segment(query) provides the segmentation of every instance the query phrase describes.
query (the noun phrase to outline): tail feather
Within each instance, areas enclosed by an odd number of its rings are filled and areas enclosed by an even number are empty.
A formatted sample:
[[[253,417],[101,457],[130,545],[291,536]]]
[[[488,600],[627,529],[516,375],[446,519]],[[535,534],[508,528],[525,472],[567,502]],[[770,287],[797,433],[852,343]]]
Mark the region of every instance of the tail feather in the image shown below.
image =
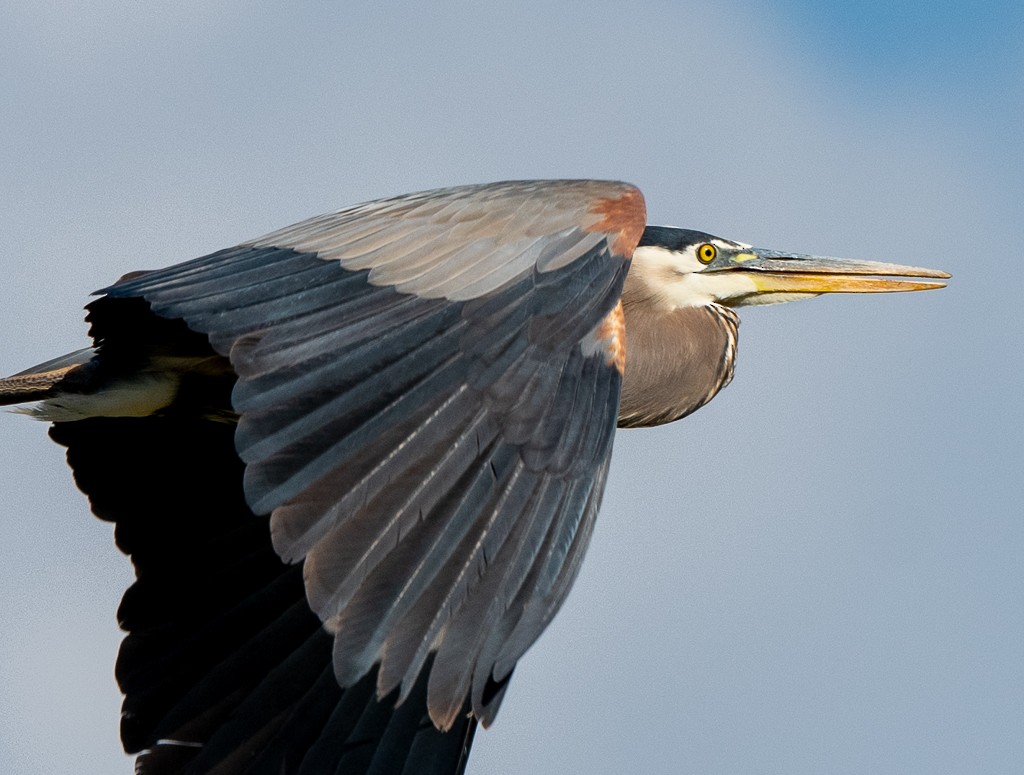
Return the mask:
[[[83,374],[83,367],[92,361],[95,352],[94,348],[85,348],[48,361],[6,378],[0,378],[0,406],[34,402],[51,398],[58,390],[62,390],[70,383],[77,381],[77,377]]]

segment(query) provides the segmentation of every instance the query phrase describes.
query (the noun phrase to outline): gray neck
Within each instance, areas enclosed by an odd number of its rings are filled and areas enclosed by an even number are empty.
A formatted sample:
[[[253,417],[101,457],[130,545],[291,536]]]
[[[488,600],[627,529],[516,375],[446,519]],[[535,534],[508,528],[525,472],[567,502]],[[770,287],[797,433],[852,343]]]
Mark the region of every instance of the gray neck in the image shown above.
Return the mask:
[[[626,358],[618,423],[621,428],[660,425],[684,417],[704,405],[732,380],[739,321],[732,309],[716,305],[667,309],[648,292],[640,278],[633,272],[627,278],[622,298],[625,321]]]

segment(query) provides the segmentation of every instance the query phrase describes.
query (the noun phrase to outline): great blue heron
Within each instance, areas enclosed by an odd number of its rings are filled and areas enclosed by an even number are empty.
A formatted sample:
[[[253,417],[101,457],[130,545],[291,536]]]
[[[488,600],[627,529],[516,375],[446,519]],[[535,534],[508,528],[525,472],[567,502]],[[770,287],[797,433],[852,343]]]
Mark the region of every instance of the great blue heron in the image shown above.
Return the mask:
[[[116,668],[124,699],[121,738],[142,772],[454,773],[463,769],[476,723],[493,721],[516,663],[555,615],[577,574],[600,501],[616,426],[651,426],[678,420],[711,400],[733,377],[740,306],[783,302],[828,292],[910,291],[942,287],[943,271],[768,251],[691,230],[646,226],[643,197],[627,183],[543,180],[460,187],[396,197],[343,209],[174,267],[126,275],[88,306],[94,346],[0,381],[0,404],[35,403],[27,412],[49,422],[97,516],[115,523],[118,546],[132,557],[139,580],[126,592],[117,616],[126,632]]]

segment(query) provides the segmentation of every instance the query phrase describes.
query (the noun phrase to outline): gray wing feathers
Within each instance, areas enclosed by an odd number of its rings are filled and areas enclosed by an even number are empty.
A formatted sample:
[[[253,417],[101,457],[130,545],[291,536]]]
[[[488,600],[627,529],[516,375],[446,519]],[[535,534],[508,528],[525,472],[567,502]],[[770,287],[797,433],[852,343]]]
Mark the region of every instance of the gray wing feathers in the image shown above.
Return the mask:
[[[632,189],[624,184],[595,181],[520,181],[484,186],[467,186],[403,196],[348,208],[330,216],[320,216],[273,233],[247,244],[254,246],[287,246],[299,252],[315,253],[324,260],[337,260],[348,270],[371,269],[370,282],[378,286],[389,286],[426,298],[470,299],[496,290],[513,277],[535,268],[542,273],[566,266],[597,245],[607,234],[588,230],[602,219],[591,210],[596,200],[617,197]],[[453,242],[463,247],[452,252]]]
[[[445,729],[471,694],[475,713],[486,723],[493,718],[514,664],[553,617],[577,573],[602,493],[617,409],[620,375],[602,350],[581,346],[618,301],[632,243],[622,248],[623,234],[638,234],[643,225],[601,204],[639,195],[626,185],[581,180],[455,188],[370,203],[316,218],[226,251],[120,283],[107,291],[111,296],[143,296],[160,315],[183,318],[229,357],[239,377],[232,402],[241,416],[235,444],[245,464],[245,492],[254,512],[270,513],[275,550],[288,561],[305,560],[306,597],[334,637],[334,669],[343,686],[355,682],[379,661],[378,692],[410,689],[430,653],[436,651],[427,693],[431,719]]]

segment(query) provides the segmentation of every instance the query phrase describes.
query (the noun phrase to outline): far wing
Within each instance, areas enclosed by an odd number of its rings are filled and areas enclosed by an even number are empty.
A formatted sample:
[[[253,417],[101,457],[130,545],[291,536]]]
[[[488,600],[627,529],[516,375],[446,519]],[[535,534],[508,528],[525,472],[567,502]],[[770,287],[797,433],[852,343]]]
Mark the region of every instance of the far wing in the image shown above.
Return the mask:
[[[159,316],[182,319],[228,357],[239,378],[231,401],[240,416],[235,442],[246,468],[245,493],[253,512],[270,513],[275,550],[288,562],[304,561],[307,600],[334,637],[334,669],[342,686],[352,685],[379,663],[378,692],[409,691],[433,652],[427,700],[430,716],[439,729],[449,728],[467,696],[484,724],[493,719],[512,668],[558,610],[578,570],[603,490],[617,412],[622,363],[621,317],[616,308],[631,253],[645,225],[641,193],[627,184],[590,181],[545,181],[460,187],[378,201],[315,218],[230,250],[121,282],[105,292],[112,299],[142,297]],[[102,348],[105,332],[98,302],[92,330]]]

